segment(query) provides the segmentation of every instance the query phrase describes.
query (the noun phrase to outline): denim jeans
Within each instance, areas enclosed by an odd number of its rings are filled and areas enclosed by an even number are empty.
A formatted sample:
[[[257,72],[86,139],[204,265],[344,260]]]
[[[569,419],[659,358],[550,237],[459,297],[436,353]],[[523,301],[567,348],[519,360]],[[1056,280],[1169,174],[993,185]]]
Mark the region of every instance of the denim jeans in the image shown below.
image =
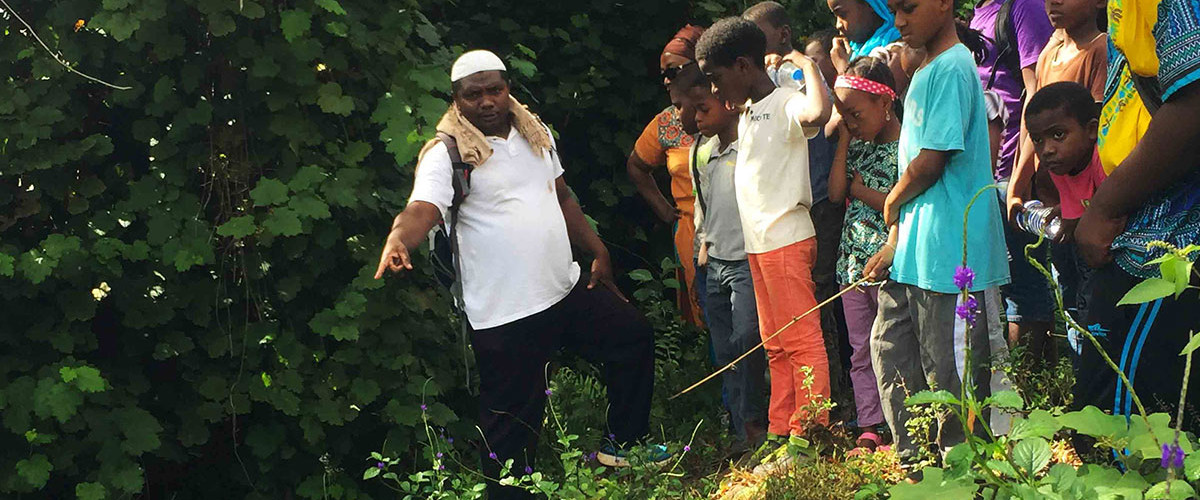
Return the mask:
[[[760,341],[759,327],[753,283],[748,260],[731,261],[709,258],[707,272],[707,312],[708,324],[718,366],[723,366],[757,345]],[[746,423],[762,424],[765,420],[765,376],[766,360],[763,350],[757,350],[723,374],[723,386],[731,416],[731,423],[738,441],[746,440]]]

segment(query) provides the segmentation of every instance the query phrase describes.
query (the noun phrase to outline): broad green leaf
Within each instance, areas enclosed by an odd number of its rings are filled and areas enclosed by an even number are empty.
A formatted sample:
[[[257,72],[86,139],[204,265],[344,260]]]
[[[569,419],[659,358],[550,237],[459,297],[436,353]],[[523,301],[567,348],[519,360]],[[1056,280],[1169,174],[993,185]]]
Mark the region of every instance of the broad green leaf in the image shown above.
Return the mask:
[[[223,13],[218,13],[209,17],[209,30],[215,37],[222,37],[234,32],[236,28],[236,23],[231,17]]]
[[[354,396],[357,404],[363,405],[371,403],[382,393],[378,383],[373,380],[362,378],[354,380],[351,386],[351,392]]]
[[[295,192],[300,192],[314,188],[318,186],[326,179],[327,175],[326,171],[320,167],[313,165],[309,165],[299,169],[295,175],[288,181],[288,187]]]
[[[278,180],[264,176],[250,192],[251,199],[255,201],[255,206],[280,205],[286,202],[288,198],[288,194],[287,186]]]
[[[290,42],[294,41],[309,30],[311,26],[311,17],[309,13],[305,11],[292,9],[281,12],[281,29],[285,38]]]
[[[302,233],[302,225],[295,211],[289,208],[283,207],[273,209],[271,214],[265,219],[262,225],[264,229],[275,235],[284,236],[294,236]]]
[[[1196,493],[1192,486],[1184,481],[1176,479],[1169,482],[1164,481],[1154,485],[1147,491],[1145,496],[1146,500],[1159,499],[1184,500],[1194,498]]]
[[[34,410],[36,415],[43,418],[54,417],[59,423],[65,423],[76,414],[78,407],[83,401],[82,395],[61,382],[48,378],[44,378],[39,380],[34,391]]]
[[[1038,437],[1046,439],[1051,439],[1062,426],[1055,417],[1045,410],[1038,409],[1031,412],[1027,417],[1015,419],[1008,434],[1009,439],[1016,441],[1034,437]]]
[[[1052,451],[1047,441],[1041,438],[1036,437],[1023,440],[1019,442],[1013,447],[1012,454],[1013,462],[1024,469],[1027,474],[1033,475],[1038,473],[1049,464],[1052,455]]]
[[[1117,305],[1137,304],[1149,302],[1169,296],[1175,292],[1175,283],[1159,278],[1149,278],[1131,288],[1122,298]]]
[[[629,274],[630,278],[638,282],[648,282],[654,279],[650,272],[644,269],[639,269],[630,272]]]
[[[17,474],[27,483],[37,489],[44,487],[48,480],[53,467],[46,456],[42,454],[35,454],[26,459],[19,460],[15,466]]]
[[[237,239],[244,238],[251,235],[256,231],[256,227],[254,223],[254,216],[250,215],[245,215],[232,218],[217,228],[217,234],[223,236],[230,237]]]
[[[91,482],[77,484],[75,490],[77,500],[103,500],[107,498],[107,492],[105,488],[102,484]]]
[[[126,452],[135,456],[157,449],[161,444],[159,436],[163,429],[157,420],[148,412],[140,408],[128,407],[113,411],[114,418],[124,437],[123,447]]]
[[[1066,428],[1073,429],[1082,434],[1098,438],[1105,437],[1114,440],[1126,435],[1128,431],[1128,427],[1124,417],[1106,414],[1093,406],[1087,406],[1082,410],[1068,413],[1058,417],[1058,421]]]
[[[1200,345],[1200,335],[1194,333],[1190,333],[1190,340],[1186,346],[1180,351],[1180,356],[1185,356],[1189,354],[1194,352]]]
[[[332,327],[330,334],[333,337],[338,340],[357,340],[359,337],[359,331],[357,326],[352,324],[343,324]]]
[[[0,275],[8,277],[12,277],[15,271],[14,266],[15,259],[11,256],[4,253],[0,253]]]
[[[368,468],[364,472],[363,476],[363,480],[368,480],[374,478],[379,475],[383,470],[373,466]]]
[[[306,194],[293,195],[288,202],[288,207],[295,211],[298,216],[313,219],[326,219],[332,216],[327,204],[312,194]]]
[[[1010,409],[1020,411],[1024,409],[1024,401],[1019,394],[1011,390],[1000,391],[985,399],[983,406],[991,405],[1000,408]]]
[[[922,481],[916,484],[900,483],[890,488],[889,492],[891,500],[928,500],[934,498],[938,500],[973,500],[979,487],[969,480],[959,480],[955,481],[945,480],[943,470],[935,467],[928,467],[923,470],[924,477]]]
[[[1189,481],[1196,481],[1200,480],[1200,453],[1193,453],[1186,456],[1184,464],[1184,474]]]
[[[105,382],[98,369],[88,366],[81,366],[76,368],[66,367],[60,368],[60,374],[64,382],[71,383],[81,391],[90,393],[103,392],[105,389]]]
[[[326,10],[332,13],[339,15],[344,15],[347,13],[337,0],[316,0],[316,4]]]
[[[935,403],[949,405],[961,405],[961,401],[948,391],[942,390],[934,391],[924,390],[906,398],[905,405],[910,406],[924,404],[933,404]]]
[[[1130,453],[1140,453],[1143,458],[1157,461],[1161,456],[1161,443],[1171,442],[1174,437],[1174,430],[1171,426],[1171,415],[1164,413],[1154,413],[1143,419],[1136,415],[1130,420],[1128,430],[1128,449]],[[1180,446],[1186,453],[1190,453],[1193,448],[1186,436],[1180,436]]]
[[[319,89],[317,103],[323,112],[347,116],[353,111],[354,107],[353,99],[349,96],[343,95],[341,87],[338,83],[329,82],[322,85]]]

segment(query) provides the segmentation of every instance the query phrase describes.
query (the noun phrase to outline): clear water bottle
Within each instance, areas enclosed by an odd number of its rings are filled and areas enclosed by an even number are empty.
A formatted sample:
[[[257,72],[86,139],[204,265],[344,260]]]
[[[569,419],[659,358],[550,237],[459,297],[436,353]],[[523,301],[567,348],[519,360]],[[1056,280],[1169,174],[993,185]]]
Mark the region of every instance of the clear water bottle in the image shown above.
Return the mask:
[[[777,68],[768,68],[767,72],[777,87],[789,87],[803,90],[804,86],[804,76],[802,71],[795,65],[790,62],[785,61]]]
[[[1024,209],[1016,217],[1017,226],[1027,232],[1036,235],[1044,233],[1046,238],[1053,240],[1057,239],[1062,227],[1061,217],[1052,216],[1053,208],[1047,207],[1039,200],[1031,200],[1024,203]]]

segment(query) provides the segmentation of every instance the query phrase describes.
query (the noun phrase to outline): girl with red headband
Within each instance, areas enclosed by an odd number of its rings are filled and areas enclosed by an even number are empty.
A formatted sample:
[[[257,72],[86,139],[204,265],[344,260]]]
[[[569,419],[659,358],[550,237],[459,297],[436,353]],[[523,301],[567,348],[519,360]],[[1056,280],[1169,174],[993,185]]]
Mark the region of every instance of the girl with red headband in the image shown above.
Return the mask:
[[[898,180],[897,155],[901,116],[892,73],[886,63],[873,57],[860,57],[853,62],[843,75],[838,76],[834,85],[835,105],[842,117],[829,182],[829,197],[836,204],[848,199],[837,265],[838,282],[844,288],[862,278],[864,264],[887,242],[888,232],[883,215],[883,205],[888,193]],[[848,336],[852,349],[850,374],[854,392],[859,432],[858,447],[874,450],[886,440],[880,437],[886,430],[869,342],[878,307],[878,286],[863,286],[842,296]]]

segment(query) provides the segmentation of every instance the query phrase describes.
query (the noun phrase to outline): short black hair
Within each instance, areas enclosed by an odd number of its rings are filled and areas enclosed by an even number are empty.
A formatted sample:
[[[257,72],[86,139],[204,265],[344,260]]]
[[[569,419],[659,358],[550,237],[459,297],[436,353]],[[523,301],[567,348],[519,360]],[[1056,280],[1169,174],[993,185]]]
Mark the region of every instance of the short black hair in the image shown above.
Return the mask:
[[[771,26],[778,28],[790,25],[788,15],[785,7],[779,3],[774,1],[764,1],[756,4],[747,9],[743,14],[744,18],[753,22],[756,22],[760,20],[768,22]]]
[[[839,35],[838,31],[834,28],[827,28],[818,31],[806,38],[803,46],[806,47],[810,44],[815,42],[820,44],[826,52],[832,50],[833,46],[833,39]]]
[[[457,95],[461,87],[461,80],[453,81],[451,85],[452,95]],[[504,84],[511,86],[511,82],[508,76],[507,71],[499,71],[501,79],[506,83]]]
[[[765,66],[766,36],[754,23],[741,17],[728,17],[718,21],[705,31],[697,43],[696,52],[697,61],[703,59],[708,63],[720,66],[732,66],[735,60],[740,57],[746,57],[760,68]]]
[[[1053,83],[1042,88],[1031,97],[1026,107],[1025,115],[1026,119],[1036,114],[1053,110],[1061,110],[1085,126],[1093,119],[1098,119],[1100,108],[1089,90],[1079,83],[1069,81]]]
[[[691,63],[684,66],[679,72],[675,78],[670,81],[669,88],[677,88],[686,91],[693,87],[710,86],[709,81],[702,71],[699,70],[698,65]]]

